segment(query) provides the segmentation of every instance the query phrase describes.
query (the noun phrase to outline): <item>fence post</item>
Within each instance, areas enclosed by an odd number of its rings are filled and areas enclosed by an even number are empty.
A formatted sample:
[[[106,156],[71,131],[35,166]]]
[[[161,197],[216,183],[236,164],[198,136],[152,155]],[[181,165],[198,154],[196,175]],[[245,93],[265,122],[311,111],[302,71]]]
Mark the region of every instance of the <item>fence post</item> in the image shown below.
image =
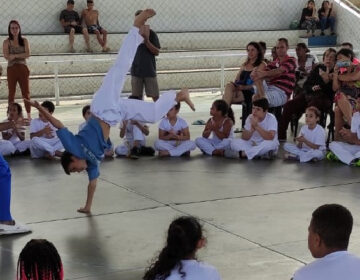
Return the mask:
[[[57,63],[55,63],[54,66],[54,89],[55,93],[56,105],[59,106],[60,104],[60,98],[59,81],[58,76],[59,68]]]
[[[221,95],[225,94],[224,93],[225,82],[225,78],[224,67],[225,69],[224,61],[224,57],[222,57],[221,60],[221,83],[220,87]]]

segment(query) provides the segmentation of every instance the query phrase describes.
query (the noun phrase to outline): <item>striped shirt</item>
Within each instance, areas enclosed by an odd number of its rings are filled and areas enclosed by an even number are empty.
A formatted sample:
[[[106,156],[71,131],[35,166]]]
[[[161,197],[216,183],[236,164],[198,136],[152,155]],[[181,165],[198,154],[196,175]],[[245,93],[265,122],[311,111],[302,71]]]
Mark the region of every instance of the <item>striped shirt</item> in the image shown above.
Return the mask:
[[[276,69],[281,68],[286,71],[280,75],[272,78],[269,82],[270,85],[273,85],[279,88],[285,92],[288,97],[290,97],[291,93],[292,93],[295,86],[295,70],[297,65],[296,60],[294,57],[286,56],[286,57],[281,63],[279,59],[279,58],[267,65],[266,71],[267,70],[268,71]]]

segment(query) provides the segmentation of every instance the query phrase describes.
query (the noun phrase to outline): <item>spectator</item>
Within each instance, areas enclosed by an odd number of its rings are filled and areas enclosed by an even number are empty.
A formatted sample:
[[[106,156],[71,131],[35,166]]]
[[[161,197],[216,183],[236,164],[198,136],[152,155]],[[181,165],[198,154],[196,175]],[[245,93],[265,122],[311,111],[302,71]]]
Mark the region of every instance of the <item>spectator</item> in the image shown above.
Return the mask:
[[[87,9],[82,10],[82,18],[86,25],[88,30],[88,33],[92,34],[96,34],[97,39],[102,48],[103,53],[104,52],[109,52],[110,50],[107,46],[107,31],[103,28],[100,26],[99,19],[99,13],[98,11],[93,9],[94,7],[94,1],[92,0],[87,0]]]
[[[295,78],[296,58],[288,56],[287,52],[289,48],[288,41],[286,38],[280,38],[277,42],[276,49],[277,59],[269,64],[264,71],[256,69],[252,72],[251,77],[254,82],[254,86],[255,94],[252,99],[266,98],[268,99],[270,107],[276,107],[284,105],[294,90],[295,82]]]
[[[309,53],[310,51],[306,45],[305,43],[298,43],[296,48],[297,62],[296,75],[296,79],[294,92],[295,96],[299,91],[301,91],[306,80],[308,76],[314,67],[318,62],[318,61],[317,57]]]
[[[323,36],[325,35],[324,30],[330,27],[331,33],[331,35],[335,35],[335,31],[334,33],[335,27],[335,20],[336,22],[335,13],[333,7],[333,3],[329,4],[331,3],[328,1],[324,1],[323,0],[322,5],[318,12],[318,16],[320,21],[321,31],[321,35]]]
[[[159,97],[159,89],[156,74],[156,63],[155,56],[158,56],[161,48],[159,40],[157,34],[151,29],[150,29],[149,25],[145,25],[140,29],[140,33],[144,38],[144,42],[138,47],[135,58],[132,65],[131,70],[131,75],[132,95],[139,97],[143,100],[143,90],[145,86],[146,96],[152,98],[155,102]],[[135,14],[137,17],[143,10],[139,10]]]
[[[321,280],[352,280],[357,279],[360,274],[360,259],[347,251],[350,237],[353,225],[353,218],[349,210],[342,206],[337,204],[327,204],[319,207],[312,214],[312,218],[308,230],[308,247],[313,257],[317,259],[311,263],[297,270],[294,275],[293,280],[308,280],[312,279]]]
[[[355,110],[356,112],[356,98],[360,92],[360,87],[359,83],[360,79],[360,67],[356,66],[351,63],[354,57],[353,52],[349,49],[340,49],[336,56],[337,60],[336,65],[334,72],[333,87],[334,91],[337,91],[335,98],[336,107],[335,108],[335,140],[339,141],[341,137],[340,132],[344,125],[349,127],[352,122],[352,115]]]
[[[341,44],[341,49],[349,49],[353,51],[353,45],[349,42],[345,42]],[[354,57],[352,61],[352,63],[356,65],[360,64],[360,60],[358,58]]]
[[[54,245],[50,242],[44,239],[31,239],[26,245],[21,252],[19,256],[17,270],[17,280],[63,280],[64,278],[63,267],[62,262],[57,250]]]
[[[15,98],[16,88],[18,82],[24,99],[30,99],[29,78],[30,72],[26,64],[26,60],[30,55],[30,49],[29,44],[27,39],[22,37],[21,28],[19,22],[15,20],[11,20],[8,27],[8,38],[4,40],[3,47],[3,54],[5,58],[8,62],[7,72],[8,90],[9,90],[8,101],[9,104],[13,103]],[[31,119],[31,106],[25,104],[28,119]]]
[[[82,33],[84,37],[86,45],[87,51],[90,52],[92,51],[90,47],[89,39],[89,35],[87,29],[88,28],[83,28],[80,24],[80,19],[79,15],[74,9],[74,0],[68,0],[67,3],[67,8],[62,11],[60,15],[60,21],[65,33],[69,33],[70,52],[74,53],[75,52],[74,45],[74,37],[75,33]]]
[[[240,69],[235,79],[235,82],[231,82],[226,85],[224,94],[223,99],[230,107],[232,103],[233,104],[244,103],[243,109],[244,111],[242,116],[243,122],[242,126],[244,126],[246,119],[251,112],[252,108],[252,97],[254,93],[253,86],[253,81],[250,77],[253,70],[257,69],[261,71],[265,70],[266,66],[265,62],[263,60],[263,53],[260,46],[257,42],[250,42],[247,46],[247,52],[248,56],[246,61],[242,64]]]
[[[316,13],[316,9],[314,0],[310,0],[307,2],[307,6],[303,9],[300,21],[300,27],[306,29],[307,31],[307,37],[311,36],[310,35],[310,29],[312,32],[312,36],[315,36],[315,31],[317,26],[318,18]]]
[[[284,106],[282,116],[279,125],[279,141],[285,141],[287,137],[287,128],[293,114],[299,115],[303,113],[307,107],[313,106],[317,108],[321,111],[326,111],[331,110],[334,94],[332,87],[332,75],[335,64],[336,49],[330,48],[323,54],[323,62],[315,67],[311,72],[304,85],[304,90],[297,95],[296,97],[289,101]]]

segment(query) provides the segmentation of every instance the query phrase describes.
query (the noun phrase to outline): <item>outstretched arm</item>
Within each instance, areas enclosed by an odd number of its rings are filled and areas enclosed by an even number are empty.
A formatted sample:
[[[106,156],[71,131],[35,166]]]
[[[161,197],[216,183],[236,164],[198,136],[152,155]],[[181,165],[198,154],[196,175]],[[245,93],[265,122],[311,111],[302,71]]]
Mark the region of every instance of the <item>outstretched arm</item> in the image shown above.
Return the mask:
[[[35,101],[24,99],[25,103],[26,103],[37,109],[38,109],[39,112],[43,114],[46,119],[55,127],[58,129],[64,128],[64,126],[62,122],[57,119],[52,115],[45,109],[36,101]]]

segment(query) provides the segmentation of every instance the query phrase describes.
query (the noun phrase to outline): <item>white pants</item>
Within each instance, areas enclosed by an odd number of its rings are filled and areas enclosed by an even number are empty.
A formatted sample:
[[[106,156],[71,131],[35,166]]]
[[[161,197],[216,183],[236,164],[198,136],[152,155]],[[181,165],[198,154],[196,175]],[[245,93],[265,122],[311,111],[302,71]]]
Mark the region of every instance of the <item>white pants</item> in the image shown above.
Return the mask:
[[[195,142],[198,148],[206,154],[208,155],[212,155],[213,151],[217,149],[219,150],[223,150],[230,149],[230,144],[232,139],[228,138],[221,140],[210,138],[199,137],[197,138],[196,138]]]
[[[298,147],[294,144],[289,143],[285,143],[284,146],[284,150],[285,150],[290,153],[295,155],[299,157],[300,162],[306,162],[310,161],[314,159],[320,160],[324,159],[325,155],[325,151],[319,150],[320,149],[315,149],[305,150]]]
[[[334,141],[336,142],[331,142],[329,146],[330,150],[344,163],[350,165],[353,160],[356,159],[360,158],[360,145],[354,145],[342,142],[338,142]]]
[[[33,137],[31,140],[30,146],[31,156],[33,158],[40,158],[45,156],[46,155],[54,156],[56,151],[60,151],[64,149],[62,144],[59,138],[55,137],[49,139],[41,137]]]
[[[133,125],[132,132],[132,139],[130,140],[125,139],[124,143],[120,145],[115,148],[115,153],[120,156],[125,156],[129,154],[131,149],[133,148],[133,145],[134,141],[140,141],[140,146],[144,146],[146,145],[145,136],[140,129],[140,128],[135,125]]]
[[[6,140],[0,140],[0,154],[3,156],[11,155],[11,154],[15,153],[16,149],[16,148],[10,141]]]
[[[277,153],[278,148],[279,144],[277,141],[271,140],[265,140],[258,144],[254,146],[252,142],[253,141],[248,140],[238,139],[233,139],[231,142],[231,149],[238,152],[243,151],[244,151],[248,159],[250,160],[257,156],[261,156],[271,151],[275,153]]]
[[[180,156],[186,152],[192,151],[192,150],[196,149],[196,145],[194,141],[188,140],[184,141],[180,141],[170,140],[171,141],[160,140],[160,139],[155,141],[154,146],[156,150],[161,151],[168,151],[170,155],[171,156],[175,157]]]
[[[143,42],[143,38],[139,33],[139,29],[136,27],[132,27],[126,37],[125,37],[114,64],[106,75],[100,88],[94,95],[91,106],[91,112],[100,119],[112,126],[113,126],[125,119],[130,120],[136,120],[141,122],[152,123],[156,122],[162,118],[172,107],[176,105],[176,91],[170,91],[162,94],[156,102],[147,102],[131,99],[123,99],[119,97],[121,93],[126,79],[127,74],[133,62],[138,46]]]
[[[264,79],[263,83],[264,91],[269,103],[269,107],[271,108],[274,107],[278,107],[283,105],[287,102],[288,98],[285,92],[281,89],[273,85],[268,85],[266,81]],[[256,86],[253,86],[255,94],[256,93],[259,92],[258,91]]]

